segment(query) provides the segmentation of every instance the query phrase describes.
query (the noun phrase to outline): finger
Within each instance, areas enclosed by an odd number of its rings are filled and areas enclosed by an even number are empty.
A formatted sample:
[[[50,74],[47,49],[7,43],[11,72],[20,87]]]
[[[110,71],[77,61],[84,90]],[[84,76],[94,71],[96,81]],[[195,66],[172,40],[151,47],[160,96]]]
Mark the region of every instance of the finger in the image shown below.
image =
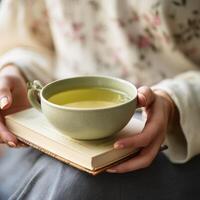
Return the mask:
[[[140,169],[145,168],[151,165],[152,162],[156,156],[159,150],[163,140],[162,138],[159,138],[156,140],[150,145],[142,150],[139,155],[134,158],[127,161],[123,163],[111,168],[107,170],[107,172],[114,173],[123,173],[132,171]]]
[[[1,142],[5,143],[11,147],[17,147],[18,142],[16,137],[7,129],[3,122],[3,120],[1,116],[0,118],[0,134]]]
[[[153,91],[148,87],[147,86],[143,86],[139,88],[138,91],[138,107],[148,107],[153,103],[155,99],[155,95]]]
[[[153,113],[150,118],[147,121],[143,130],[140,134],[138,134],[120,139],[114,144],[114,148],[117,149],[127,148],[130,147],[134,148],[145,147],[149,145],[154,139],[157,135],[161,133],[164,128],[164,125],[162,124],[163,118],[159,113],[160,112],[154,112],[154,107],[152,110]]]
[[[0,81],[0,109],[3,110],[4,110],[10,107],[12,103],[11,85],[10,81],[7,79],[5,79],[1,78]]]

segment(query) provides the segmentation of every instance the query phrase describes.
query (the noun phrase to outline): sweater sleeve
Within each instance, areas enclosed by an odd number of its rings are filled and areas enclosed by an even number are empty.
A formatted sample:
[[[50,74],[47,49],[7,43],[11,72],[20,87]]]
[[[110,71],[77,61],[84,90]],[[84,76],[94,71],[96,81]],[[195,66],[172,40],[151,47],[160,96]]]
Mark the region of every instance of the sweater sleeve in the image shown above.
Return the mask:
[[[169,158],[172,162],[178,163],[182,163],[186,162],[194,156],[200,153],[200,71],[190,71],[178,76],[173,79],[169,79],[161,82],[153,87],[153,89],[159,89],[163,90],[169,94],[175,103],[179,112],[179,119],[174,119],[167,133],[166,144],[170,147],[166,153]]]
[[[0,8],[0,69],[10,64],[16,65],[22,72],[28,80],[38,79],[45,83],[49,82],[53,79],[52,74],[53,69],[52,69],[54,54],[53,44],[50,29],[48,23],[48,13],[46,9],[45,4],[43,0],[28,1],[14,0],[2,0]]]

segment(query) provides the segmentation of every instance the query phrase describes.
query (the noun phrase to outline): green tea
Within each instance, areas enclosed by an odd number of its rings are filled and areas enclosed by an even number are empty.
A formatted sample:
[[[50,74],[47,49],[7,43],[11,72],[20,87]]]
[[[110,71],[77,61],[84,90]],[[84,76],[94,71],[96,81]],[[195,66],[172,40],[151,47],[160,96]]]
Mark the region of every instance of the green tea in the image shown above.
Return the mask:
[[[110,107],[124,103],[128,101],[129,99],[128,95],[120,91],[106,88],[94,87],[90,87],[92,88],[84,88],[68,90],[58,93],[52,96],[47,100],[51,102],[53,102],[52,103],[68,107],[77,108],[101,108]]]

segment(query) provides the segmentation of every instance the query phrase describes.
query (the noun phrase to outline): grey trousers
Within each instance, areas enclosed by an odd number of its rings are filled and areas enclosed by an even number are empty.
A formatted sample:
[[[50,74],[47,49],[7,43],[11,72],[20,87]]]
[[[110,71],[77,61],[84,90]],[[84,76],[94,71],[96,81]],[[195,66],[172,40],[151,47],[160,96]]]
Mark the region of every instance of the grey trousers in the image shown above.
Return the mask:
[[[0,158],[0,200],[85,200],[166,200],[191,200],[200,199],[200,157],[198,156],[188,163],[184,165],[172,165],[163,154],[159,154],[157,158],[149,168],[125,174],[111,174],[105,173],[94,177],[78,170],[41,153],[38,151],[31,148],[23,148],[25,149],[12,150],[10,149],[6,151],[6,155]]]

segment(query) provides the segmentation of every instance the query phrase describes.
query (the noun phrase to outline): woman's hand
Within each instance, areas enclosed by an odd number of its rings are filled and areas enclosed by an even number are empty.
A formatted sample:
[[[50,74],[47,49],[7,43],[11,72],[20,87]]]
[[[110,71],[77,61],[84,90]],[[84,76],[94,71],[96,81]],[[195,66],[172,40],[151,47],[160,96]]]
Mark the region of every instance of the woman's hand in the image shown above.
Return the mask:
[[[0,70],[0,143],[4,143],[11,147],[17,147],[24,146],[7,128],[4,123],[4,116],[21,110],[26,108],[29,107],[29,103],[27,97],[27,90],[26,83],[24,78],[18,69],[18,68],[12,65],[9,65]]]
[[[172,118],[175,109],[175,105],[172,100],[165,92],[160,91],[153,91],[148,87],[142,87],[138,89],[138,101],[139,107],[144,107],[147,115],[147,121],[143,130],[140,134],[135,135],[125,138],[119,140],[114,144],[114,148],[119,149],[130,147],[134,147],[135,149],[142,148],[142,149],[139,155],[123,163],[111,168],[107,170],[107,172],[116,173],[123,173],[128,172],[147,167],[150,165],[156,156],[160,148],[160,147],[164,140],[166,131],[169,123],[170,118]]]

